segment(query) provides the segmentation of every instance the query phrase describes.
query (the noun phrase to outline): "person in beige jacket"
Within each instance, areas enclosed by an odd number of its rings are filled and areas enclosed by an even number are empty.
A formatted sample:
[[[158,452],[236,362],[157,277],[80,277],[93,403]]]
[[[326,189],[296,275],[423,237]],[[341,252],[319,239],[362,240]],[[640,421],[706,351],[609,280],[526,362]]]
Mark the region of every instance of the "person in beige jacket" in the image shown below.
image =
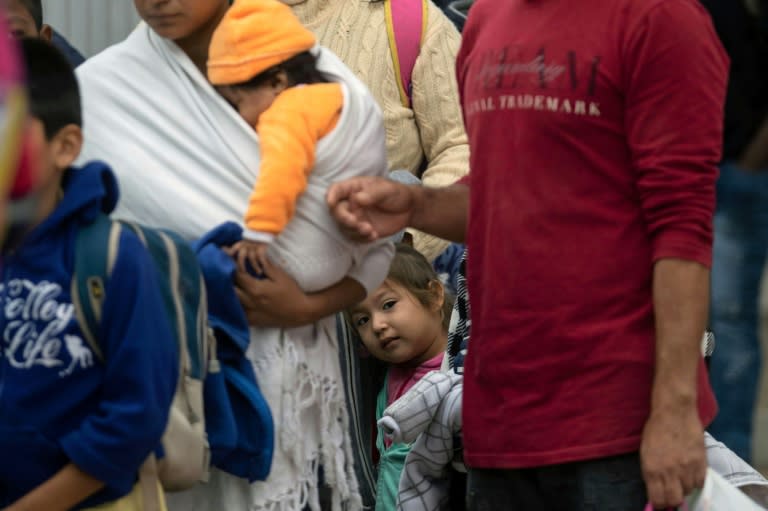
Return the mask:
[[[396,75],[390,52],[385,15],[385,0],[280,0],[289,5],[307,28],[314,32],[319,43],[332,51],[368,86],[383,112],[384,118],[388,164],[391,170],[406,169],[420,177],[425,186],[436,187],[451,184],[469,172],[469,149],[461,115],[455,72],[455,59],[460,43],[460,35],[452,23],[437,6],[428,0],[427,18],[421,51],[413,69],[412,80],[412,108],[405,107],[401,102]],[[448,242],[422,233],[414,233],[414,246],[432,262],[448,246]]]

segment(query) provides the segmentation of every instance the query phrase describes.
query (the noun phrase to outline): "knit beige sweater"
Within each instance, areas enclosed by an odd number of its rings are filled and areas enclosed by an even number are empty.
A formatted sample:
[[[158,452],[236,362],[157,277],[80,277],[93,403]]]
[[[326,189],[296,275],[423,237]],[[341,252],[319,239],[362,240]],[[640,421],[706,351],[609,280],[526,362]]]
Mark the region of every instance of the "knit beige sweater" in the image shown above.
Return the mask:
[[[421,51],[414,67],[412,78],[412,96],[413,110],[402,106],[398,89],[399,77],[395,75],[386,28],[384,5],[383,0],[281,0],[290,6],[305,26],[315,33],[320,43],[334,52],[369,88],[382,109],[385,123],[388,164],[391,170],[406,169],[417,175],[424,157],[429,165],[420,177],[427,186],[444,186],[452,183],[469,172],[469,149],[461,115],[455,72],[455,59],[460,43],[460,35],[447,17],[432,2],[428,2],[428,18]],[[415,247],[431,261],[447,246],[447,242],[417,232],[414,238]]]

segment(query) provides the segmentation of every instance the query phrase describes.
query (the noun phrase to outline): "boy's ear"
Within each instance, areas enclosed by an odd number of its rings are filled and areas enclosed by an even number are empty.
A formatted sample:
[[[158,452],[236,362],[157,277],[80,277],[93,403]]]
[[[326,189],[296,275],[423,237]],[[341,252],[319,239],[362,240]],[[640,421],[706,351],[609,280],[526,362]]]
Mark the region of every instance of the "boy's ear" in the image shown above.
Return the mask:
[[[54,164],[56,168],[62,170],[68,168],[77,158],[81,151],[83,143],[83,136],[82,129],[78,126],[74,124],[69,124],[60,129],[53,138],[50,145]]]
[[[46,24],[43,24],[40,29],[39,34],[40,38],[50,43],[52,41],[53,35],[53,30],[51,26]]]

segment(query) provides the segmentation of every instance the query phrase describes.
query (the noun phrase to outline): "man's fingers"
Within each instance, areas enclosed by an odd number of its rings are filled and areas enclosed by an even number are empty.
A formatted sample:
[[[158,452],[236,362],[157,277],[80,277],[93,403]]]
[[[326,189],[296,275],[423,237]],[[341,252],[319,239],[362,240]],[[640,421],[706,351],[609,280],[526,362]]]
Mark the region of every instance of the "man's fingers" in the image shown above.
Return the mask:
[[[391,189],[387,185],[394,183],[386,179],[382,179],[378,181],[372,181],[364,187],[361,181],[356,180],[352,182],[347,182],[337,183],[331,186],[326,196],[326,202],[331,209],[343,206],[353,212],[361,207],[364,208],[375,204],[387,197],[391,193]]]
[[[691,490],[703,488],[706,479],[707,471],[707,464],[703,463],[694,474],[693,487]]]
[[[372,190],[362,190],[357,192],[350,196],[349,201],[353,207],[365,207],[370,206],[374,204],[381,199],[380,194],[381,190],[376,189]]]
[[[361,210],[345,200],[340,202],[333,208],[332,213],[337,222],[346,236],[354,241],[363,242],[373,241],[376,239],[374,231],[370,223],[361,216]]]
[[[692,492],[698,487],[697,482],[697,476],[696,472],[693,468],[690,470],[685,470],[681,477],[681,483],[683,495],[686,496]]]
[[[358,221],[358,216],[349,201],[345,199],[332,206],[332,214],[337,221],[343,225],[353,227]]]
[[[335,208],[340,201],[347,199],[349,193],[348,186],[346,182],[336,183],[331,185],[328,190],[326,196],[326,202],[330,208]]]
[[[675,508],[681,504],[685,496],[688,492],[684,491],[683,484],[679,477],[670,475],[656,474],[658,475],[646,475],[645,479],[648,498],[654,509],[661,510],[665,510],[668,508]]]
[[[665,500],[662,504],[663,507],[671,507],[675,508],[682,504],[685,494],[680,478],[675,476],[669,476],[664,478]]]
[[[326,195],[326,201],[329,206],[333,207],[342,201],[348,200],[353,194],[361,189],[361,178],[355,178],[332,184],[329,189]]]
[[[648,499],[655,509],[662,509],[666,500],[664,484],[660,478],[646,476],[645,478],[646,488]]]

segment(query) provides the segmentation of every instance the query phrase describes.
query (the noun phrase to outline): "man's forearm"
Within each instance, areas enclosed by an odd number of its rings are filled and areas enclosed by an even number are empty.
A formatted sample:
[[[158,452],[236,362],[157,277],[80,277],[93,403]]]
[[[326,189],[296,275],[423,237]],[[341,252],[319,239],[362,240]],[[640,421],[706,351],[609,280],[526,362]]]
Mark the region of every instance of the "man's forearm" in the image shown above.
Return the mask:
[[[469,187],[461,184],[455,184],[450,186],[438,188],[422,187],[414,187],[415,199],[413,213],[411,217],[411,227],[441,238],[457,242],[464,242],[468,215],[469,199]]]
[[[701,354],[700,349],[701,338],[706,326],[709,298],[709,270],[699,263],[676,259],[661,259],[654,265],[653,280],[653,301],[656,329],[656,363],[651,405],[652,412],[674,407],[690,405],[695,406],[697,394],[697,373]]]

